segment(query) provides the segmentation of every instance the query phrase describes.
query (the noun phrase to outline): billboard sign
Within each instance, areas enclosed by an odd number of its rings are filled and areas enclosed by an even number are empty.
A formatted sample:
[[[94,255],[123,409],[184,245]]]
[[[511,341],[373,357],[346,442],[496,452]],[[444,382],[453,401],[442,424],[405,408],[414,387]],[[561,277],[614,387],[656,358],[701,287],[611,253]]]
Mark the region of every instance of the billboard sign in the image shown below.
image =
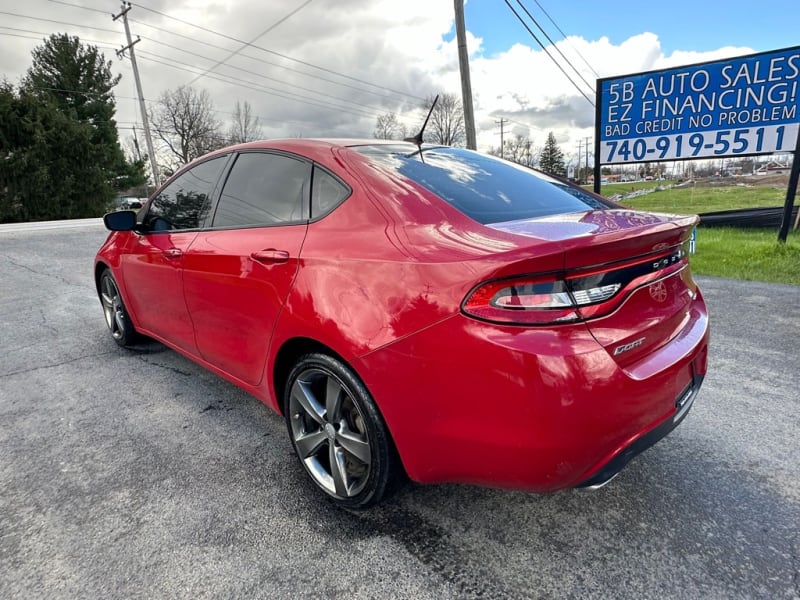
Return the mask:
[[[597,80],[597,148],[600,164],[608,164],[750,155],[794,150],[800,124],[798,107],[800,74],[800,46],[751,55],[663,70]]]

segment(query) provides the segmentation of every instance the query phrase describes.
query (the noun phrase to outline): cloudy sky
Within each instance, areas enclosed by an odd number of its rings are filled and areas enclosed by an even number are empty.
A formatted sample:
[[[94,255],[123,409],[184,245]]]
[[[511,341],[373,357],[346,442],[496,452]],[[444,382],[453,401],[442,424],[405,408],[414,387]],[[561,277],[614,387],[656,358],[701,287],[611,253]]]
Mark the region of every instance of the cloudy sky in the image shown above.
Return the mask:
[[[378,115],[394,111],[409,129],[417,129],[425,115],[419,106],[425,96],[440,92],[460,93],[453,1],[445,0],[145,0],[134,3],[129,15],[132,34],[141,37],[136,49],[146,101],[154,103],[162,92],[185,83],[210,92],[219,121],[228,124],[236,101],[250,101],[267,137],[370,137]],[[669,3],[650,3],[634,0],[469,0],[465,8],[479,150],[499,145],[499,119],[506,119],[505,132],[529,135],[538,146],[552,130],[568,156],[576,152],[578,141],[593,136],[595,79],[799,45],[800,2],[793,0],[748,1],[674,0]],[[120,12],[119,3],[106,0],[0,0],[0,76],[16,84],[30,65],[30,51],[52,32],[67,32],[100,47],[122,78],[116,90],[120,136],[123,140],[141,123],[130,62],[114,55],[125,40],[121,21],[112,21],[111,14]],[[558,63],[560,69],[511,10],[510,4]]]

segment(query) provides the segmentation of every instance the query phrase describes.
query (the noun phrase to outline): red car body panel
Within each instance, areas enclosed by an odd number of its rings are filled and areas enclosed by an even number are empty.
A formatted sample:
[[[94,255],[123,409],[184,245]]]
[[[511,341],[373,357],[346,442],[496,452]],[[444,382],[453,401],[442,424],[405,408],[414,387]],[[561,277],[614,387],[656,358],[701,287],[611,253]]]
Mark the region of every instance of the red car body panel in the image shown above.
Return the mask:
[[[196,238],[197,232],[167,233],[148,236],[131,236],[124,250],[120,255],[120,269],[125,272],[125,287],[136,289],[137,294],[130,294],[129,309],[138,316],[138,325],[155,336],[168,338],[174,345],[191,353],[196,353],[194,329],[184,298],[182,278],[182,254]]]
[[[183,256],[183,282],[187,306],[194,324],[198,354],[206,361],[217,366],[237,379],[254,386],[261,384],[270,338],[299,269],[301,248],[306,235],[307,225],[238,230],[221,230],[200,234]]]
[[[108,266],[114,274],[135,327],[235,383],[279,412],[277,357],[286,345],[303,338],[329,348],[354,369],[379,406],[408,475],[418,482],[454,481],[549,492],[584,482],[636,440],[676,415],[676,399],[695,377],[706,374],[709,320],[702,296],[692,280],[685,257],[622,294],[608,312],[596,316],[586,307],[587,320],[541,327],[491,323],[466,315],[461,306],[472,289],[482,282],[525,274],[591,273],[617,264],[621,268],[657,259],[686,240],[697,219],[619,210],[595,210],[488,225],[477,223],[427,189],[374,164],[367,157],[332,142],[289,140],[269,143],[269,148],[297,153],[336,173],[353,191],[343,204],[322,219],[299,225],[162,234],[112,233],[97,255],[96,269]],[[255,150],[266,146],[254,142],[237,150]]]

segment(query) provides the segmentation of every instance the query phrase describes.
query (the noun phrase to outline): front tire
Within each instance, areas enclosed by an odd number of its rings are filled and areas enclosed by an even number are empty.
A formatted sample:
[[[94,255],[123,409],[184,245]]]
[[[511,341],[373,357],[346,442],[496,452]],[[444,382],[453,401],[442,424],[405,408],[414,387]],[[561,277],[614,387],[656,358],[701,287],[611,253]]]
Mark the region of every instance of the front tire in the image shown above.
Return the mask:
[[[125,347],[136,343],[142,338],[135,329],[127,312],[117,284],[110,270],[106,268],[100,278],[100,298],[106,323],[113,339],[120,346]]]
[[[352,370],[340,361],[325,354],[313,353],[300,358],[289,375],[284,400],[284,412],[291,441],[300,461],[316,486],[342,507],[353,509],[364,509],[377,503],[387,494],[399,477],[399,462],[387,428],[369,392]]]

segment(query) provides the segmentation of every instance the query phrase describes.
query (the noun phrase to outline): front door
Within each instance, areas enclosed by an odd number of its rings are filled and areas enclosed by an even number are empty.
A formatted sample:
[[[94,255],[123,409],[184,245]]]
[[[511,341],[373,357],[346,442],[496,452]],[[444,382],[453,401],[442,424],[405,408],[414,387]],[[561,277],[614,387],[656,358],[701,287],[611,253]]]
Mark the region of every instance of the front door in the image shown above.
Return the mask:
[[[186,252],[198,234],[198,230],[207,219],[215,186],[229,158],[224,154],[198,164],[180,174],[160,190],[150,203],[143,218],[142,233],[136,235],[121,260],[121,267],[128,294],[129,306],[143,330],[196,355],[197,351],[193,326],[184,297],[182,270]]]
[[[181,270],[184,252],[197,235],[195,231],[139,235],[132,244],[131,252],[122,256],[121,267],[126,286],[136,292],[129,295],[129,307],[136,316],[142,329],[195,354],[197,350],[194,340],[194,331],[184,299]]]

